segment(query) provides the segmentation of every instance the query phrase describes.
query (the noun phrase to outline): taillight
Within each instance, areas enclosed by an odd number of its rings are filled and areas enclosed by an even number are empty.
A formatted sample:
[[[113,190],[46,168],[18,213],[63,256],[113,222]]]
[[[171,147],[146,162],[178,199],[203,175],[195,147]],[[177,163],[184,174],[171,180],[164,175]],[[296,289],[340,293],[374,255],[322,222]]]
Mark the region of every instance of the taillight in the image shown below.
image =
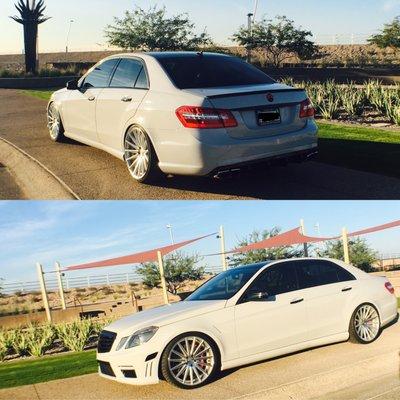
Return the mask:
[[[315,116],[315,110],[310,100],[311,99],[307,99],[301,103],[300,108],[300,118],[310,118]]]
[[[176,115],[185,128],[210,129],[214,129],[235,127],[238,125],[236,120],[231,111],[227,110],[189,106],[182,106],[176,110]]]
[[[392,294],[396,293],[395,292],[395,290],[393,286],[390,282],[386,282],[385,284],[385,288]]]

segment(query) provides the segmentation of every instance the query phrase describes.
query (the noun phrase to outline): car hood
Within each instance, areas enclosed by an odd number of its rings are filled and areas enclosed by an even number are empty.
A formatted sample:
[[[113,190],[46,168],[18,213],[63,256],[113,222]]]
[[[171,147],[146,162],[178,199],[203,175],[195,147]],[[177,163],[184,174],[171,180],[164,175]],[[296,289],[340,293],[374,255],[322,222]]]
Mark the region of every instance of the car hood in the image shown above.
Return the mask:
[[[189,318],[197,316],[224,308],[226,304],[226,300],[219,300],[215,301],[185,301],[154,308],[125,317],[111,324],[104,329],[122,335],[126,334],[130,335],[136,331],[151,326],[157,326],[159,327],[177,322]]]
[[[287,85],[278,83],[272,84],[252,85],[229,87],[214,88],[198,89],[186,89],[182,91],[187,92],[196,95],[206,97],[219,96],[236,94],[239,95],[244,93],[255,92],[271,91],[284,90],[297,90]]]

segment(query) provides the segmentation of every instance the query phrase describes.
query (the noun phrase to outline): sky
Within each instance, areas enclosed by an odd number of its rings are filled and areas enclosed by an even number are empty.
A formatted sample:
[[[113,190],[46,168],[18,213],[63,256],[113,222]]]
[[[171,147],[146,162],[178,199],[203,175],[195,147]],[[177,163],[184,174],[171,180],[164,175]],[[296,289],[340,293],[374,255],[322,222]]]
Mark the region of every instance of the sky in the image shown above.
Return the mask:
[[[230,44],[229,38],[238,27],[247,21],[246,15],[254,9],[254,0],[206,0],[198,1],[176,0],[161,0],[157,1],[139,0],[70,0],[66,1],[54,0],[46,0],[47,7],[46,14],[53,18],[40,27],[39,51],[44,52],[65,50],[70,19],[74,21],[71,31],[69,45],[71,51],[100,50],[105,48],[104,27],[113,22],[113,17],[121,17],[125,10],[132,9],[135,4],[147,9],[151,5],[165,5],[169,15],[187,12],[199,31],[206,29],[218,44]],[[350,42],[353,34],[355,42],[360,42],[379,30],[383,24],[392,20],[396,15],[400,15],[400,0],[268,0],[259,0],[258,18],[285,15],[291,18],[299,25],[313,32],[317,42],[333,44],[333,35],[342,35],[335,39],[336,43]],[[18,0],[0,0],[0,54],[21,53],[23,46],[22,26],[7,17],[15,14],[14,3]]]
[[[0,277],[9,282],[37,280],[35,262],[42,263],[46,271],[54,270],[54,262],[59,261],[63,267],[80,263],[95,261],[152,249],[170,244],[169,230],[165,226],[172,224],[175,243],[219,231],[219,225],[224,225],[227,251],[234,249],[239,240],[255,230],[259,231],[277,226],[286,231],[298,227],[301,219],[305,220],[306,233],[313,236],[330,237],[340,234],[344,226],[353,231],[400,219],[400,202],[341,202],[337,201],[315,202],[262,202],[258,201],[210,202],[204,201],[164,202],[160,201],[112,202],[10,202],[0,202]],[[400,227],[368,235],[367,240],[378,252],[386,254],[400,253]],[[188,254],[196,253],[203,255],[219,253],[220,243],[215,236],[184,248]],[[111,273],[133,272],[133,266],[127,266],[72,272],[72,276],[80,276]],[[220,266],[220,257],[206,257],[201,264],[211,266]],[[320,227],[320,233],[316,227],[317,223]]]

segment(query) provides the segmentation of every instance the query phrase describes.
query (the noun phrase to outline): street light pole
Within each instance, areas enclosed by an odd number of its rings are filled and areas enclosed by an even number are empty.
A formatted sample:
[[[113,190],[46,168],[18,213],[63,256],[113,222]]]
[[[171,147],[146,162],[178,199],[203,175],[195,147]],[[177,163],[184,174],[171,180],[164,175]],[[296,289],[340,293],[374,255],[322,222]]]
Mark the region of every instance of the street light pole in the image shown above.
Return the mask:
[[[176,244],[175,243],[173,233],[173,226],[170,224],[169,224],[165,227],[169,230],[171,242],[172,245]]]
[[[66,45],[66,54],[68,54],[69,46],[69,40],[72,27],[72,25],[74,22],[74,20],[70,20],[69,28],[67,36]]]
[[[247,15],[248,19],[248,33],[251,38],[252,35],[252,27],[253,21],[252,17],[255,15],[252,13],[250,13]],[[249,44],[247,47],[247,62],[251,62],[251,48]]]

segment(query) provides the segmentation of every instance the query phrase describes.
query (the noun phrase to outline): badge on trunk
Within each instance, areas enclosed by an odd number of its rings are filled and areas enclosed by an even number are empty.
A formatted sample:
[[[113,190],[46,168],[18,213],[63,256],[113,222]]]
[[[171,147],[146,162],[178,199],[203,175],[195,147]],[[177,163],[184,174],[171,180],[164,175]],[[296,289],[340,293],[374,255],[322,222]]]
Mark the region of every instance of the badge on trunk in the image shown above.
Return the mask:
[[[266,97],[269,102],[273,102],[274,101],[274,97],[272,93],[268,93],[266,96]]]

